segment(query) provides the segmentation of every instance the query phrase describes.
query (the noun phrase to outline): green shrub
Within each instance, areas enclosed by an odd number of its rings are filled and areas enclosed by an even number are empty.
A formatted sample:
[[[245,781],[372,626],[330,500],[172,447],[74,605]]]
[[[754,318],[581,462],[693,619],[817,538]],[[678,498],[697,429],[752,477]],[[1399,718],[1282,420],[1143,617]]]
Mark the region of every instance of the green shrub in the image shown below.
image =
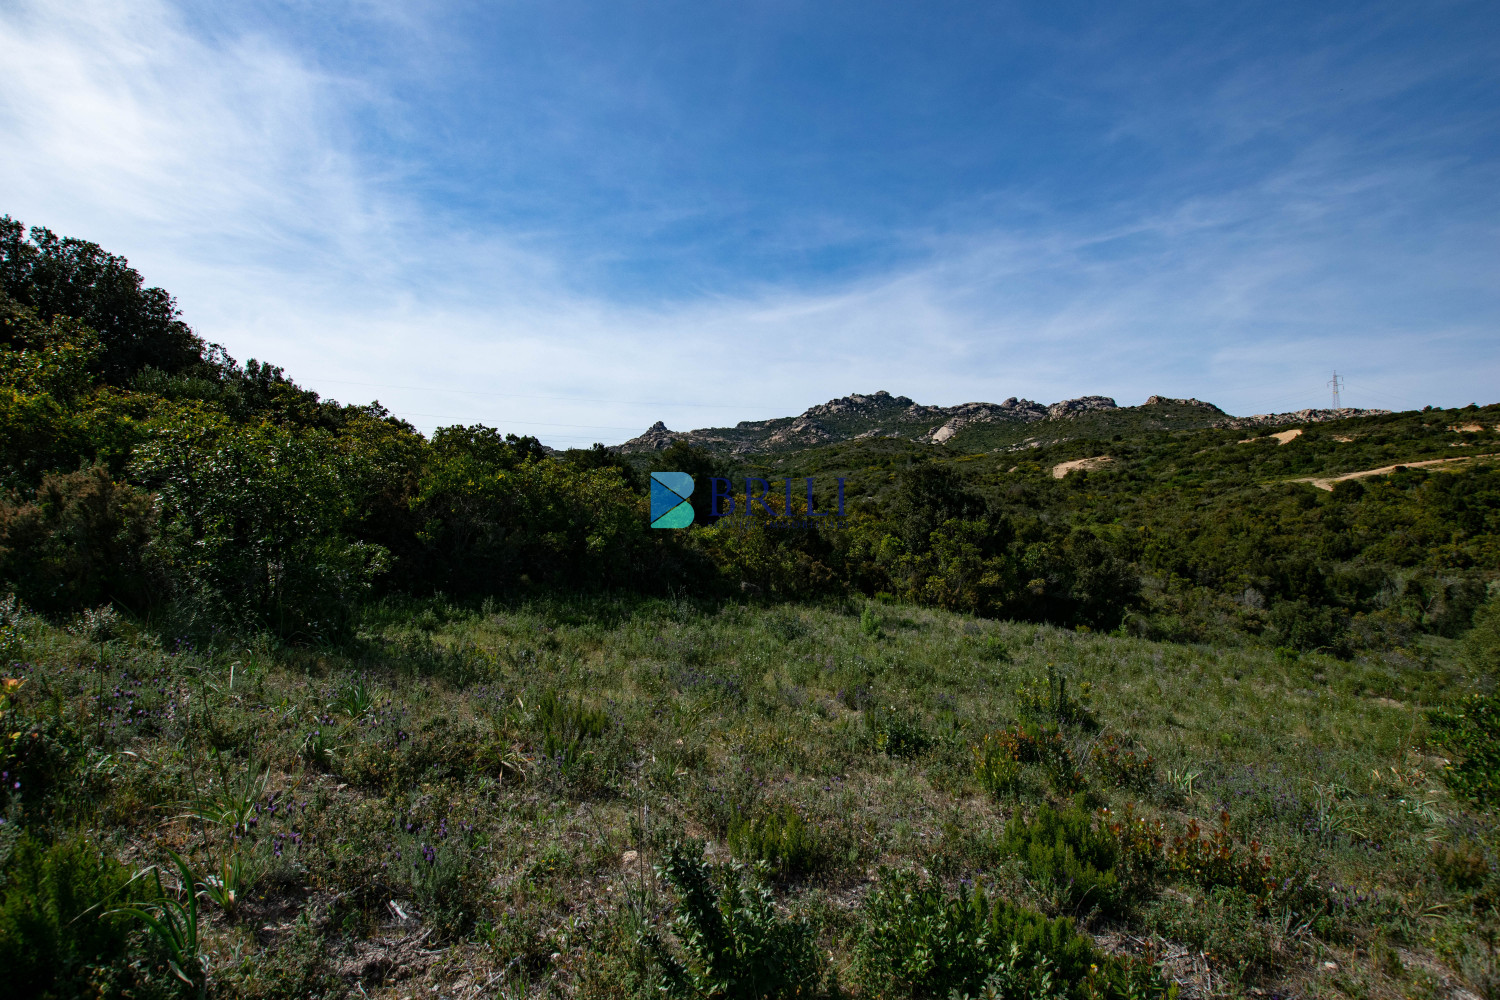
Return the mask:
[[[210,625],[273,631],[282,637],[307,641],[343,638],[352,626],[354,609],[387,565],[388,553],[384,547],[350,538],[352,514],[358,503],[356,465],[330,435],[317,430],[300,433],[270,424],[243,427],[218,416],[195,416],[157,421],[148,439],[134,449],[130,473],[159,492],[160,538],[153,548],[157,568],[174,580],[181,628],[205,632]]]
[[[1081,697],[1069,692],[1067,675],[1048,663],[1045,679],[1038,683],[1026,685],[1016,691],[1019,710],[1023,716],[1038,722],[1060,725],[1074,725],[1091,730],[1099,727],[1087,703],[1092,688],[1086,681],[1079,688]]]
[[[785,807],[750,817],[736,815],[731,819],[727,833],[728,844],[736,856],[746,860],[764,862],[781,878],[808,874],[823,868],[831,859],[831,852],[816,828],[808,825],[795,809]]]
[[[914,757],[919,755],[931,745],[931,739],[915,715],[892,706],[869,706],[864,713],[865,723],[872,736],[877,751],[893,757]]]
[[[1069,997],[1093,1000],[1138,1000],[1175,996],[1175,987],[1167,987],[1151,960],[1097,954],[1090,939],[1064,917],[1052,919],[999,898],[992,898],[979,886],[967,894],[947,896],[940,887],[909,872],[886,872],[863,905],[863,921],[855,949],[854,972],[865,995],[888,997],[981,997],[999,1000]]]
[[[49,846],[28,832],[22,834],[4,871],[4,886],[0,893],[0,964],[7,989],[15,996],[54,997],[97,995],[102,984],[111,979],[111,966],[123,966],[129,939],[129,923],[123,916],[103,914],[106,905],[124,902],[130,875],[124,866],[105,856],[85,838],[62,840]]]
[[[1089,756],[1091,762],[1100,774],[1116,787],[1145,791],[1156,785],[1155,759],[1151,754],[1113,733],[1108,733],[1091,748]]]
[[[307,910],[292,925],[290,936],[272,952],[253,961],[246,960],[231,979],[233,994],[245,1000],[310,1000],[348,995],[329,958],[326,940],[312,925]]]
[[[975,758],[974,774],[983,789],[996,798],[1013,794],[1018,788],[1022,767],[1014,741],[1005,738],[1012,734],[990,733],[970,748]]]
[[[1006,826],[1000,845],[1003,850],[1022,859],[1034,877],[1051,885],[1070,906],[1077,908],[1098,907],[1107,912],[1118,910],[1123,901],[1120,882],[1114,869],[1119,859],[1119,841],[1105,829],[1096,828],[1090,813],[1075,807],[1060,812],[1044,803],[1028,822],[1018,812]]]
[[[1428,714],[1439,743],[1458,760],[1445,769],[1445,780],[1454,794],[1482,806],[1488,806],[1500,801],[1500,694],[1474,694],[1463,700],[1453,711],[1435,710]]]
[[[1435,844],[1429,852],[1429,857],[1444,884],[1460,892],[1467,892],[1478,888],[1489,878],[1492,868],[1481,845],[1464,839],[1455,845]]]
[[[595,760],[595,747],[611,727],[610,719],[604,712],[585,706],[580,699],[567,699],[550,690],[539,699],[534,713],[533,726],[538,733],[537,746],[547,773],[554,774],[559,780],[570,781],[596,768],[600,762]]]
[[[863,910],[864,923],[856,947],[855,972],[864,991],[875,996],[942,997],[952,991],[977,992],[1003,964],[1018,973],[1038,968],[1045,961],[1058,982],[1072,984],[1083,981],[1095,956],[1089,938],[1079,935],[1069,919],[1051,919],[988,895],[978,887],[970,895],[946,896],[938,885],[921,882],[912,872],[886,873],[878,887],[867,897]]]
[[[1019,784],[1021,765],[1040,764],[1055,792],[1070,796],[1084,787],[1084,777],[1064,735],[1055,728],[1028,724],[989,734],[970,748],[975,758],[975,774],[983,787],[993,795],[1012,794]]]
[[[771,892],[762,879],[735,864],[712,866],[702,858],[701,844],[676,844],[669,848],[661,872],[679,896],[672,928],[684,954],[679,959],[657,938],[647,943],[663,970],[663,989],[669,996],[686,998],[717,997],[751,1000],[819,995],[822,983],[822,961],[811,929],[799,919],[786,919],[776,913]]]
[[[0,580],[10,584],[24,601],[47,612],[66,612],[112,600],[144,612],[161,591],[161,581],[149,573],[143,557],[155,533],[156,514],[149,493],[112,480],[107,468],[98,465],[74,472],[45,474],[33,500],[15,505],[0,498]]]
[[[1492,676],[1500,673],[1500,593],[1488,599],[1473,615],[1473,625],[1464,638],[1465,652],[1473,668],[1478,672]]]

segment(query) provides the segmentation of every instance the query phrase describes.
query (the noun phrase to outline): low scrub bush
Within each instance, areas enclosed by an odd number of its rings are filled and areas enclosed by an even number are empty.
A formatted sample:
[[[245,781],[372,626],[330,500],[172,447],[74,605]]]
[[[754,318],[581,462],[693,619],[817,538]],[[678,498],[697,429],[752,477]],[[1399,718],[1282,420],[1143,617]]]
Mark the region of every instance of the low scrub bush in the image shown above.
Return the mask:
[[[671,926],[682,951],[675,955],[660,938],[650,938],[646,944],[662,968],[663,990],[671,998],[742,997],[760,1000],[818,996],[822,991],[822,961],[811,928],[800,920],[784,918],[776,912],[773,897],[763,878],[737,864],[711,865],[703,859],[701,845],[678,843],[669,848],[661,871],[679,897]]]
[[[783,878],[809,874],[827,866],[833,859],[832,847],[817,828],[807,824],[796,810],[785,807],[750,817],[736,815],[731,819],[727,833],[728,844],[736,856],[746,860],[765,862],[774,873]]]
[[[415,903],[423,918],[436,928],[439,940],[452,939],[467,933],[473,926],[480,908],[479,897],[482,887],[476,883],[476,853],[470,838],[457,831],[450,831],[444,819],[430,829],[417,829],[410,833],[402,831],[396,838],[396,864],[392,865],[392,877]]]
[[[1272,925],[1263,919],[1256,898],[1236,887],[1217,887],[1202,896],[1191,898],[1164,897],[1147,910],[1145,917],[1148,927],[1165,937],[1188,945],[1205,955],[1217,973],[1242,982],[1273,967],[1284,946]]]
[[[1022,764],[1017,755],[1017,748],[1006,733],[990,733],[971,748],[974,758],[974,775],[983,789],[992,796],[997,798],[1015,793],[1018,787],[1022,768]]]
[[[105,856],[86,839],[68,839],[48,845],[29,832],[21,834],[3,871],[4,882],[0,892],[0,969],[4,970],[4,990],[14,996],[49,997],[113,994],[110,983],[124,978],[130,927],[126,917],[101,913],[105,907],[126,901],[131,877],[125,867]]]
[[[933,742],[915,715],[891,706],[886,707],[872,706],[865,710],[864,718],[877,750],[893,757],[915,757],[924,752]]]
[[[584,706],[580,700],[571,701],[559,696],[556,691],[548,691],[538,701],[535,711],[535,724],[540,733],[539,748],[548,757],[577,755],[586,742],[602,737],[609,727],[610,720],[604,712]]]
[[[1205,833],[1196,819],[1190,821],[1183,833],[1172,837],[1164,849],[1169,872],[1185,881],[1207,888],[1236,888],[1257,899],[1264,901],[1276,890],[1278,884],[1272,873],[1272,860],[1268,855],[1262,854],[1259,842],[1252,839],[1247,846],[1237,843],[1229,830],[1230,820],[1228,812],[1221,812],[1219,826]]]
[[[235,996],[248,1000],[310,1000],[348,995],[329,958],[327,942],[314,926],[305,910],[293,924],[289,937],[272,953],[258,962],[246,962],[226,979]]]
[[[1051,918],[993,897],[977,886],[971,893],[948,896],[938,886],[907,872],[886,873],[863,907],[864,922],[856,947],[854,972],[866,995],[897,997],[987,996],[1004,997],[1142,997],[1167,995],[1151,965],[1097,954],[1088,936],[1079,933],[1069,918]]]
[[[1029,724],[989,734],[971,748],[975,761],[975,775],[983,787],[994,796],[1014,792],[1019,780],[1021,765],[1037,764],[1041,766],[1053,788],[1061,794],[1070,795],[1084,787],[1084,778],[1065,736],[1055,728]]]
[[[1090,750],[1089,759],[1096,771],[1115,787],[1145,791],[1156,785],[1155,758],[1144,750],[1131,745],[1115,733],[1107,733]]]
[[[1028,821],[1018,813],[1008,823],[1000,842],[1002,850],[1021,859],[1035,878],[1052,887],[1069,906],[1079,910],[1096,907],[1107,912],[1117,911],[1123,904],[1122,886],[1114,869],[1120,858],[1120,843],[1107,828],[1097,826],[1089,813],[1076,807],[1059,811],[1044,803]]]
[[[1098,728],[1098,724],[1087,704],[1091,691],[1089,683],[1085,682],[1079,686],[1079,696],[1070,692],[1067,675],[1048,663],[1045,677],[1017,690],[1018,707],[1023,716],[1038,722],[1059,725],[1073,725],[1090,730]]]
[[[1455,795],[1482,806],[1488,806],[1500,801],[1500,694],[1474,694],[1464,699],[1452,710],[1435,710],[1428,714],[1439,745],[1458,759],[1445,769],[1444,779]]]

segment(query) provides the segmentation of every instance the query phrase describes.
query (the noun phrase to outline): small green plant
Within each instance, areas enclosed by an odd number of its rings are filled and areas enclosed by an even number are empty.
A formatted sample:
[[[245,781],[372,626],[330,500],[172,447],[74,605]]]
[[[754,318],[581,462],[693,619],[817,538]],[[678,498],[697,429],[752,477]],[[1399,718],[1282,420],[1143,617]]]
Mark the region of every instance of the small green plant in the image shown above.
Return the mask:
[[[1096,907],[1106,912],[1117,912],[1125,902],[1121,884],[1114,869],[1120,857],[1118,841],[1107,829],[1096,827],[1093,818],[1087,811],[1074,807],[1059,811],[1044,803],[1028,821],[1017,813],[1009,822],[999,843],[1003,850],[1020,858],[1034,877],[1050,886],[1068,906],[1080,911]]]
[[[227,914],[234,914],[248,882],[248,873],[242,856],[238,851],[226,850],[220,858],[216,873],[203,877],[201,893],[217,905]]]
[[[826,866],[832,857],[832,853],[815,827],[809,826],[795,809],[788,806],[751,817],[736,815],[731,819],[727,833],[728,844],[735,855],[746,860],[763,862],[779,877],[791,877],[809,874]]]
[[[1011,661],[1011,653],[1005,641],[998,636],[990,635],[985,638],[978,648],[978,655],[982,658],[994,662],[1004,663]]]
[[[250,872],[239,850],[240,839],[249,834],[256,808],[269,782],[270,770],[266,768],[257,775],[255,761],[248,761],[242,772],[232,775],[221,757],[216,757],[217,779],[188,803],[180,818],[199,820],[204,832],[204,848],[210,857],[211,873],[202,880],[202,894],[230,914],[234,913],[250,880]],[[218,833],[217,842],[210,835],[211,829]]]
[[[210,963],[208,955],[202,951],[198,917],[197,890],[198,882],[187,863],[180,855],[167,848],[180,880],[177,892],[169,895],[162,886],[159,869],[154,866],[137,873],[131,884],[150,873],[154,883],[154,894],[144,899],[132,901],[121,907],[107,911],[106,915],[121,914],[138,920],[143,923],[166,954],[169,967],[177,978],[189,987],[196,987],[200,997],[206,996]]]
[[[1212,956],[1214,967],[1233,981],[1242,982],[1257,972],[1275,967],[1278,948],[1275,931],[1268,921],[1262,918],[1257,899],[1240,889],[1220,886],[1186,899],[1164,896],[1145,910],[1144,917],[1147,925],[1158,933]]]
[[[865,898],[861,931],[856,942],[854,970],[864,995],[888,997],[941,997],[992,1000],[1043,1000],[1068,997],[1083,1000],[1172,1000],[1177,989],[1165,983],[1152,955],[1132,957],[1096,953],[1091,939],[1064,916],[1053,919],[988,894],[982,887],[951,896],[910,872],[884,872],[879,885]]]
[[[668,849],[660,871],[678,895],[672,929],[681,947],[681,957],[672,953],[659,937],[649,936],[646,945],[662,969],[663,992],[674,998],[742,997],[760,1000],[818,996],[822,988],[822,960],[811,928],[800,920],[784,918],[776,913],[773,896],[762,875],[737,864],[711,865],[702,858],[702,845],[677,843]]]
[[[883,636],[883,619],[874,609],[873,605],[866,605],[860,616],[860,628],[862,633],[869,638],[877,639]]]
[[[1021,765],[1040,764],[1054,790],[1063,795],[1072,795],[1084,787],[1085,781],[1064,735],[1055,728],[1028,724],[989,734],[971,748],[975,761],[975,774],[987,791],[994,795],[1008,794],[1014,791],[1019,781]]]
[[[997,798],[1014,794],[1018,787],[1022,766],[1013,749],[1004,739],[1002,734],[987,734],[979,743],[972,746],[971,751],[974,757],[974,774],[983,789],[989,794]]]
[[[568,700],[549,690],[538,700],[534,713],[535,725],[540,729],[541,737],[540,743],[543,755],[557,762],[567,771],[577,766],[587,752],[585,745],[602,737],[610,726],[609,717],[602,711],[585,706],[580,699]]]
[[[893,757],[915,757],[924,752],[931,744],[931,739],[916,716],[912,713],[890,706],[877,706],[866,707],[864,714],[865,724],[871,733],[877,751]]]
[[[1276,882],[1271,876],[1272,864],[1270,857],[1262,853],[1259,841],[1251,840],[1248,845],[1239,844],[1230,833],[1230,818],[1228,812],[1221,812],[1219,826],[1205,834],[1196,819],[1191,820],[1182,834],[1173,836],[1164,848],[1168,869],[1178,877],[1206,888],[1221,887],[1237,888],[1258,899],[1267,899],[1276,888]]]
[[[1202,771],[1185,768],[1180,769],[1167,769],[1164,773],[1165,781],[1178,795],[1190,801],[1194,796],[1196,780],[1202,775]]]
[[[242,773],[231,774],[221,757],[216,757],[217,780],[211,779],[208,787],[188,802],[182,817],[197,820],[206,825],[217,828],[226,840],[246,834],[248,823],[269,782],[270,772],[269,767],[257,775],[254,761],[248,761]]]
[[[1356,839],[1365,839],[1367,834],[1359,822],[1360,812],[1357,805],[1351,798],[1352,793],[1349,789],[1336,783],[1325,783],[1313,782],[1314,798],[1310,819],[1311,831],[1328,841],[1341,836]]]
[[[1050,663],[1046,667],[1046,676],[1039,683],[1026,685],[1017,690],[1018,708],[1022,715],[1037,722],[1076,726],[1089,730],[1098,729],[1098,724],[1087,704],[1092,687],[1087,681],[1080,685],[1078,697],[1070,692],[1067,675]]]
[[[474,871],[475,851],[465,837],[448,833],[445,824],[429,834],[406,834],[397,838],[400,863],[393,867],[425,919],[436,928],[438,940],[452,939],[467,933],[474,924],[479,908],[475,895]]]
[[[1481,846],[1471,841],[1462,841],[1453,846],[1436,843],[1428,853],[1432,864],[1445,884],[1459,891],[1471,891],[1480,887],[1490,876],[1492,869]]]
[[[1021,998],[1028,1000],[1067,1000],[1069,994],[1065,985],[1055,978],[1050,956],[1042,955],[1036,962],[1029,964],[1022,959],[1019,945],[1012,940],[1009,954],[998,962],[975,994],[962,993],[955,987],[947,994],[951,1000],[996,1000],[1011,1000]]]
[[[332,711],[337,711],[352,720],[360,720],[369,714],[375,706],[375,698],[365,678],[362,675],[351,679],[341,686],[334,699],[327,707]]]

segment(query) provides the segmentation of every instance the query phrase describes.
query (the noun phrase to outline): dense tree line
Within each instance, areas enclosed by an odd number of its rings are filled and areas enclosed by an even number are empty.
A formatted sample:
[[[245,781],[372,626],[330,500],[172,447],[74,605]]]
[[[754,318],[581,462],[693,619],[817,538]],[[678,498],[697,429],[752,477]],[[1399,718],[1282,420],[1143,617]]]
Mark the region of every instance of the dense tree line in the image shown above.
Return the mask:
[[[0,580],[36,608],[61,615],[108,601],[181,632],[218,628],[272,632],[293,640],[322,640],[343,634],[362,600],[385,591],[474,599],[537,588],[667,590],[804,598],[853,593],[884,595],[979,614],[1199,640],[1261,635],[1281,645],[1339,650],[1404,642],[1414,631],[1462,632],[1500,567],[1500,473],[1484,464],[1463,473],[1404,472],[1323,492],[1281,478],[1318,453],[1242,444],[1216,430],[1063,443],[1014,465],[1010,456],[930,460],[931,447],[822,449],[763,467],[739,466],[679,443],[650,465],[708,475],[846,475],[852,485],[850,514],[798,530],[743,517],[713,525],[705,488],[694,494],[698,526],[682,533],[647,529],[644,466],[601,446],[551,455],[535,440],[480,426],[440,428],[429,439],[379,406],[343,406],[296,386],[281,369],[252,360],[243,365],[190,330],[170,296],[98,246],[0,218]],[[1385,421],[1359,446],[1370,459],[1437,419],[1441,414]],[[1105,450],[1131,460],[1054,480],[1046,462]]]

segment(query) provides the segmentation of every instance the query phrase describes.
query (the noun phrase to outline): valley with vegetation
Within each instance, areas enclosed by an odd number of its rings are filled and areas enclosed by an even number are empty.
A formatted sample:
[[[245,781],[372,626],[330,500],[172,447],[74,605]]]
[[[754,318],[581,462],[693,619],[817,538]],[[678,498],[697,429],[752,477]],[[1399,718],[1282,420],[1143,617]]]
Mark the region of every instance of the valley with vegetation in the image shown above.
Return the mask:
[[[381,407],[324,400],[269,363],[237,361],[188,327],[172,299],[102,247],[1,218],[0,236],[0,996],[63,998],[273,997],[890,998],[1486,997],[1500,988],[1500,404],[1409,411],[1319,410],[1237,417],[1196,398],[924,405],[886,392],[850,395],[777,420],[677,433],[660,424],[622,445],[556,451],[503,428],[452,426],[425,435]],[[847,517],[714,520],[708,481],[762,479],[801,516],[806,478],[826,511],[842,479]],[[648,528],[648,475],[666,469],[694,476],[695,525],[675,532]]]

